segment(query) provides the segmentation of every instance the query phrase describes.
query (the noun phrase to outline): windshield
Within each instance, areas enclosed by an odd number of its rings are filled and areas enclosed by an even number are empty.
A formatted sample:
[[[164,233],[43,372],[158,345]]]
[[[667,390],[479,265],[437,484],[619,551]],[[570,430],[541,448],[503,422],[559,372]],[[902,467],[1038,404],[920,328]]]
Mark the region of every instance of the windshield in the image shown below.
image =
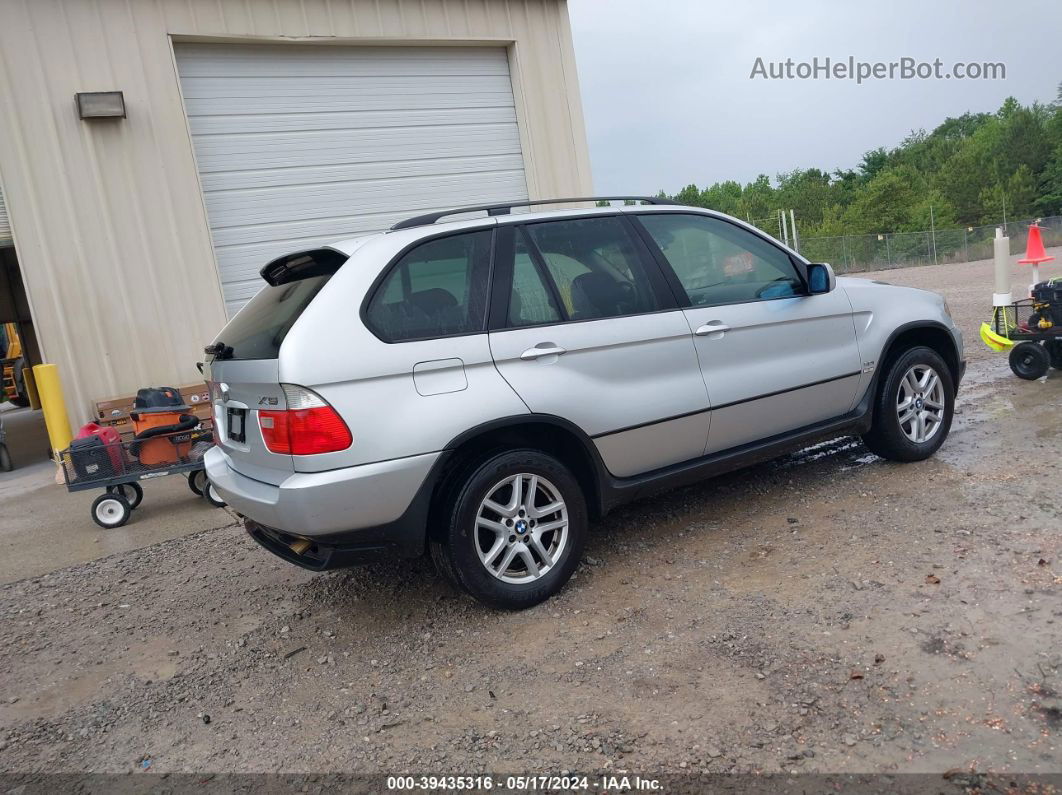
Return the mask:
[[[230,320],[216,341],[224,346],[225,351],[215,356],[220,359],[276,359],[283,340],[305,310],[346,259],[344,255],[328,248],[286,256],[270,263],[261,271],[268,283]]]

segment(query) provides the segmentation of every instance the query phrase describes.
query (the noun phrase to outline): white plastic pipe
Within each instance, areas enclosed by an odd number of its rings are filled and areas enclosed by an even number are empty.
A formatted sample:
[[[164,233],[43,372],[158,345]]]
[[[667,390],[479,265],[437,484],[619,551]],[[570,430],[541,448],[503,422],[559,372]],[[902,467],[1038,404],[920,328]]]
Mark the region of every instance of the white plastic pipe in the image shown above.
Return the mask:
[[[993,243],[994,247],[994,259],[995,291],[993,295],[993,306],[996,307],[1009,305],[1013,303],[1010,287],[1009,258],[1010,258],[1009,237],[1003,235],[1002,227],[997,227]]]

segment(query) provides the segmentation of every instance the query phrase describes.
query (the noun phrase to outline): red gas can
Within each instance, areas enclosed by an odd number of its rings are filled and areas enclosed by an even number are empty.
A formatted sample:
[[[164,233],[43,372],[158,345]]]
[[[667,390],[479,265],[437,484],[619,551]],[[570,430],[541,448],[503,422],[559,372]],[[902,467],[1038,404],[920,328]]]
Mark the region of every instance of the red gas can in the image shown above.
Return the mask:
[[[125,470],[125,458],[119,433],[116,428],[101,426],[95,423],[88,423],[80,428],[70,447],[76,471],[83,477],[94,475],[100,477],[121,475]],[[108,462],[110,466],[106,466],[104,462]]]

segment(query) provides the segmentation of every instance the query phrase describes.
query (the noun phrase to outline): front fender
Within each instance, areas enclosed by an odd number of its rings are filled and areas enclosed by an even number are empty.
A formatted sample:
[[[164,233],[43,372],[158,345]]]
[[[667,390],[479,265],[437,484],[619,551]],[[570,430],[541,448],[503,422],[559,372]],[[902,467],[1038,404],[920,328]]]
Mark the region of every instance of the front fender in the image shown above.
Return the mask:
[[[897,286],[870,280],[845,277],[838,280],[838,287],[846,292],[852,305],[854,326],[865,375],[874,375],[880,370],[897,340],[919,329],[942,335],[939,339],[947,341],[946,350],[940,351],[948,363],[956,385],[960,379],[964,358],[962,334],[946,310],[943,299],[939,294],[920,289]]]

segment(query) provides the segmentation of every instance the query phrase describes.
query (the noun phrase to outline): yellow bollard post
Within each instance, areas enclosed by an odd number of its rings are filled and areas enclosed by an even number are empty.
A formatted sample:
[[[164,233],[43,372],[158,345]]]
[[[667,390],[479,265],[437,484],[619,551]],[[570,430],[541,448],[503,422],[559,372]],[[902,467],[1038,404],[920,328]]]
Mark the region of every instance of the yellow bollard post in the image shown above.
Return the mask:
[[[33,366],[33,372],[51,446],[56,454],[69,447],[72,434],[63,396],[58,366],[50,363]]]
[[[40,399],[36,388],[36,384],[31,367],[22,370],[26,394],[29,400],[31,410],[41,410]]]

